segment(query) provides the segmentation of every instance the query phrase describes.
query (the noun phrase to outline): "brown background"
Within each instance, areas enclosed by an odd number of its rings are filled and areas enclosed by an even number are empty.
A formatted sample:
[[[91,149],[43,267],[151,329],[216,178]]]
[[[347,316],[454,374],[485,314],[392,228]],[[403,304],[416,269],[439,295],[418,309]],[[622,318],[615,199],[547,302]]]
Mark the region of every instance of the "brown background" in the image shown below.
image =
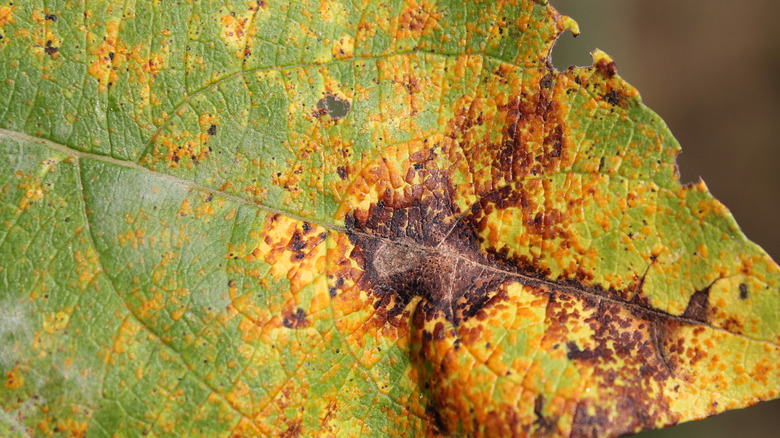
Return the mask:
[[[645,103],[665,120],[684,150],[678,159],[682,182],[704,179],[713,194],[729,208],[747,236],[760,245],[777,261],[780,257],[780,167],[780,2],[771,0],[744,0],[736,2],[722,2],[710,0],[549,0],[559,11],[574,18],[580,25],[581,35],[575,39],[568,32],[561,37],[553,52],[553,63],[559,70],[573,65],[591,65],[590,51],[598,47],[612,56],[622,77],[639,90]],[[765,438],[780,436],[780,399],[747,409],[719,415],[706,420],[644,434],[643,438],[656,437]]]

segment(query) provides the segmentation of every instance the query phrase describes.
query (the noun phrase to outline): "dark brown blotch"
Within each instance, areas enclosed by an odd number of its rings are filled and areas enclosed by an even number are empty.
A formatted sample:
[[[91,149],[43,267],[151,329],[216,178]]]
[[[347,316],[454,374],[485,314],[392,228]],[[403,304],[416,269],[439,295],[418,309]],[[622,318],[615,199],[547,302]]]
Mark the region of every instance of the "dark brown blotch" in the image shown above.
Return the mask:
[[[610,105],[617,106],[625,108],[627,105],[627,101],[625,96],[618,90],[611,90],[604,95],[604,100],[606,100]]]
[[[596,72],[603,77],[607,79],[611,78],[617,74],[617,68],[615,62],[607,59],[602,58],[594,65]]]
[[[47,39],[46,46],[44,49],[45,53],[46,53],[51,56],[52,56],[60,51],[58,47],[53,47],[52,45],[52,41]]]
[[[459,145],[465,156],[465,160],[475,173],[479,173],[486,166],[491,169],[491,178],[495,181],[507,181],[520,180],[529,175],[536,176],[556,171],[563,155],[566,122],[559,99],[556,95],[556,73],[549,71],[540,71],[541,78],[536,92],[510,96],[505,103],[498,106],[500,125],[492,129],[501,129],[501,138],[495,140],[483,134],[486,116],[475,107],[458,109],[453,122],[448,125],[449,134]],[[484,195],[487,191],[480,186],[477,191],[477,195]],[[490,184],[483,184],[485,189],[491,190],[495,187]],[[540,133],[539,126],[543,129]]]
[[[306,319],[306,315],[304,310],[299,307],[293,312],[286,310],[283,314],[283,324],[285,328],[292,329],[299,329],[303,328],[308,327],[308,322]]]
[[[301,233],[297,231],[295,231],[292,236],[288,244],[287,249],[291,251],[300,251],[306,247],[306,243],[303,239]]]
[[[710,288],[709,286],[704,289],[695,292],[690,298],[682,317],[688,319],[705,323],[708,321],[708,316],[709,298]]]
[[[421,297],[426,321],[441,315],[456,327],[465,319],[477,317],[481,310],[507,297],[500,287],[509,278],[497,270],[486,271],[485,266],[499,266],[482,252],[476,232],[470,221],[455,219],[462,215],[449,196],[447,176],[433,167],[418,169],[426,183],[419,191],[409,191],[410,196],[385,196],[370,207],[366,215],[350,214],[344,220],[355,248],[351,256],[357,261],[364,272],[357,285],[374,297],[378,315],[394,320],[402,316],[404,308],[416,297]]]
[[[548,435],[555,430],[558,418],[550,416],[545,416],[543,412],[545,401],[544,395],[540,394],[536,396],[534,404],[534,413],[535,417],[534,424],[535,428],[534,432],[534,436],[544,436]]]

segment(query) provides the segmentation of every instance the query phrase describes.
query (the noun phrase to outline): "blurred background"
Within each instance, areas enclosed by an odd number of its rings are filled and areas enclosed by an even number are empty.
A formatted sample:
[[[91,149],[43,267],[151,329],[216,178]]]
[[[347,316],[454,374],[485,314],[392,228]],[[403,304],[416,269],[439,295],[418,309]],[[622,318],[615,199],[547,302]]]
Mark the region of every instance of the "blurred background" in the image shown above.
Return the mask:
[[[604,50],[616,61],[619,75],[639,90],[644,103],[664,119],[684,149],[678,158],[682,182],[695,181],[701,177],[714,195],[730,209],[746,235],[765,249],[776,261],[780,259],[780,227],[776,221],[780,216],[780,25],[780,2],[773,0],[744,0],[737,2],[720,2],[708,0],[550,0],[553,6],[579,23],[581,35],[575,38],[568,32],[561,36],[552,54],[553,64],[560,70],[572,65],[591,65],[590,52],[596,48]],[[746,409],[729,412],[700,421],[637,435],[642,438],[685,437],[731,438],[735,436],[767,438],[780,436],[780,399]]]

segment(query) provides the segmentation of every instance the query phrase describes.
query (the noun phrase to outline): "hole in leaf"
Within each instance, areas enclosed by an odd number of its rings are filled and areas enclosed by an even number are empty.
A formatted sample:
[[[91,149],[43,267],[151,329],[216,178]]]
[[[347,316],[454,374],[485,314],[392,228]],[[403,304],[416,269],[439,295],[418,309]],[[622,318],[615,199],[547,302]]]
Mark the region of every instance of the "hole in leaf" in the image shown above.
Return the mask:
[[[350,104],[349,102],[331,94],[329,94],[317,102],[316,108],[320,113],[324,112],[328,114],[331,119],[337,120],[346,116],[350,110]]]

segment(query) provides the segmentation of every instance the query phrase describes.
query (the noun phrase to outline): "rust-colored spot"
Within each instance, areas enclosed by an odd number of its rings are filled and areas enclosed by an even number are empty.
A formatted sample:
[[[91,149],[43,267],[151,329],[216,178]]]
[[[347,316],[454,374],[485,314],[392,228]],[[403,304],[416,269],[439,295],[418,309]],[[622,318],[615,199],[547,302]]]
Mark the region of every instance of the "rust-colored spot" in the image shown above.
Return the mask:
[[[7,389],[12,390],[20,389],[23,385],[25,380],[21,372],[19,364],[9,371],[5,373],[5,381],[4,385]]]
[[[595,65],[596,72],[605,78],[609,79],[616,75],[617,69],[615,62],[611,60],[602,58],[597,61]]]
[[[620,91],[616,90],[611,90],[604,95],[604,99],[610,104],[614,106],[627,107],[626,99]]]
[[[51,56],[53,56],[59,52],[59,48],[58,47],[54,47],[52,46],[52,42],[53,41],[49,40],[46,42],[46,46],[44,49],[45,53],[46,53]]]
[[[283,323],[284,327],[291,329],[298,329],[308,327],[308,323],[305,312],[302,308],[297,308],[295,312],[291,312],[287,311],[284,312]]]

